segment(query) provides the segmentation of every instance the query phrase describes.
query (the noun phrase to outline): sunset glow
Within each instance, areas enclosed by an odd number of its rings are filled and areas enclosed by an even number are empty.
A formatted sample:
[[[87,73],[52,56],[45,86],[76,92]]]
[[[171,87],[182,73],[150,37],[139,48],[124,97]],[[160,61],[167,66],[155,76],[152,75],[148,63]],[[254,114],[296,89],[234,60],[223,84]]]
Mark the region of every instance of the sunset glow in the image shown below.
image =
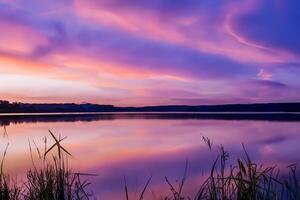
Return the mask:
[[[300,100],[300,8],[300,3],[296,0],[241,0],[226,1],[174,0],[124,0],[53,0],[49,1],[29,0],[0,0],[0,89],[1,99],[23,102],[86,102],[124,106],[183,104],[195,105],[204,104],[248,103],[265,102],[291,102]]]

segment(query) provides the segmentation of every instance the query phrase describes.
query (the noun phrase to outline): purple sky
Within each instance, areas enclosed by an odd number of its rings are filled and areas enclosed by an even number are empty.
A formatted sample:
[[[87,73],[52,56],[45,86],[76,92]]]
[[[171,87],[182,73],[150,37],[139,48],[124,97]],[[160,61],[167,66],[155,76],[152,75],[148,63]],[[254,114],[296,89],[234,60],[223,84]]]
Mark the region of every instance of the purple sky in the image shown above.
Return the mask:
[[[136,105],[179,104],[209,104],[300,101],[300,0],[234,0],[230,1],[218,0],[73,0],[0,0],[0,98],[12,101],[35,102],[88,102],[121,105],[119,106]]]

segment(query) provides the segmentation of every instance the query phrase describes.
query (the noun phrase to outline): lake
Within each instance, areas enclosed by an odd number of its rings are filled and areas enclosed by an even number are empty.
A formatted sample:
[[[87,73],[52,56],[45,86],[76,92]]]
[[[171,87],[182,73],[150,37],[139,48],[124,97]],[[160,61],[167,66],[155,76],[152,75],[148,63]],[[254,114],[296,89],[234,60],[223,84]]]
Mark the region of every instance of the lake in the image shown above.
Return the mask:
[[[68,159],[69,165],[76,171],[97,174],[97,176],[87,177],[92,183],[91,189],[99,199],[124,199],[125,195],[124,188],[124,176],[126,178],[131,197],[139,193],[149,177],[153,177],[146,196],[151,199],[164,191],[169,191],[169,187],[165,182],[165,175],[174,183],[181,178],[184,172],[186,160],[188,163],[187,180],[184,192],[192,196],[196,193],[198,184],[206,175],[216,156],[217,147],[222,144],[230,153],[230,159],[235,160],[243,155],[243,143],[253,160],[266,165],[277,165],[284,168],[289,164],[300,161],[300,120],[299,113],[292,114],[280,113],[267,114],[261,113],[249,113],[245,114],[237,113],[205,113],[201,114],[197,113],[103,113],[83,114],[78,113],[71,115],[62,113],[53,115],[0,115],[1,135],[0,145],[2,153],[9,142],[5,165],[5,172],[11,174],[15,177],[22,178],[26,169],[32,167],[31,157],[29,151],[29,141],[34,148],[33,140],[41,150],[43,146],[43,137],[47,136],[49,145],[54,142],[49,134],[48,129],[57,135],[68,138],[61,143],[73,154]],[[201,138],[204,136],[210,138],[213,143],[215,150],[211,151]]]

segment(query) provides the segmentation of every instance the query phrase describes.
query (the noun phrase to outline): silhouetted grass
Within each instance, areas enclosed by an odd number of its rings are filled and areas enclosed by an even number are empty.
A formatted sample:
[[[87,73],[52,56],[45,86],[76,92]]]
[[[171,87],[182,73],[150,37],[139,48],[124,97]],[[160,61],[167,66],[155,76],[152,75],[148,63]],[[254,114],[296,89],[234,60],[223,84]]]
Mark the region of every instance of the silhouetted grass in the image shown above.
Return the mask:
[[[288,166],[288,170],[287,175],[281,175],[279,168],[275,166],[271,167],[266,167],[262,165],[259,165],[253,162],[247,152],[244,146],[244,154],[243,158],[239,159],[232,165],[228,165],[229,152],[225,151],[224,146],[219,146],[219,154],[212,164],[208,177],[201,183],[199,183],[199,189],[194,198],[177,195],[173,195],[173,197],[165,197],[164,200],[183,200],[187,199],[202,200],[300,200],[300,184],[299,177],[297,173],[297,166],[296,164]],[[212,150],[212,142],[207,138],[203,138],[204,142],[208,145],[209,149]],[[181,194],[175,191],[173,186],[171,190],[173,194]],[[165,181],[170,185],[169,180]],[[184,176],[183,180],[185,180]]]
[[[0,200],[16,200],[20,199],[21,195],[21,188],[18,187],[16,183],[11,182],[11,178],[3,173],[3,168],[4,160],[6,156],[8,145],[7,145],[4,152],[1,162],[0,171]]]
[[[0,200],[87,200],[91,198],[91,194],[87,192],[87,187],[90,183],[87,181],[82,179],[82,175],[90,175],[88,174],[75,173],[67,166],[67,155],[71,155],[60,143],[66,138],[56,138],[54,134],[50,131],[49,131],[55,142],[50,148],[47,148],[47,141],[45,137],[45,146],[43,155],[40,150],[34,142],[40,160],[42,163],[42,167],[36,167],[33,157],[33,152],[30,142],[29,144],[33,167],[27,171],[26,180],[22,183],[11,182],[8,176],[3,173],[3,166],[8,146],[6,147],[1,164],[0,181]],[[51,159],[48,159],[48,155],[51,150],[57,147],[57,155],[51,157]]]

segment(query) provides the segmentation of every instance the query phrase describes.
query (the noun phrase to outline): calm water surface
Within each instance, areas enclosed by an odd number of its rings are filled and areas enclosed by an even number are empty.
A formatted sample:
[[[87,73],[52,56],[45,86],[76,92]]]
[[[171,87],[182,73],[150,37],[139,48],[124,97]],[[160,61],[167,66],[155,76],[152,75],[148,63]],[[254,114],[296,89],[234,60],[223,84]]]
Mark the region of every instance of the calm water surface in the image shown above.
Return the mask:
[[[153,195],[159,196],[161,192],[169,189],[164,180],[165,175],[173,181],[180,179],[184,171],[186,159],[189,164],[187,182],[185,192],[193,196],[197,189],[197,185],[206,173],[214,158],[214,152],[210,152],[202,140],[202,136],[208,137],[212,140],[215,147],[221,144],[231,153],[231,159],[234,160],[242,155],[242,143],[244,144],[253,160],[269,165],[275,164],[282,167],[292,163],[300,161],[300,122],[293,117],[289,119],[268,117],[264,121],[262,117],[247,117],[243,120],[236,120],[240,117],[206,117],[188,114],[139,114],[134,115],[128,114],[114,114],[66,116],[40,116],[22,117],[0,116],[1,127],[0,134],[0,150],[4,151],[6,145],[9,144],[5,165],[5,171],[21,178],[25,170],[31,167],[28,141],[34,141],[41,149],[43,145],[43,137],[48,135],[48,143],[54,143],[46,130],[50,129],[57,135],[68,136],[63,145],[74,155],[69,160],[69,165],[77,171],[99,174],[97,177],[90,177],[92,184],[91,188],[99,199],[124,199],[124,176],[126,177],[132,197],[141,190],[149,176],[153,176],[147,199],[153,199]],[[1,136],[3,130],[7,130],[7,135]]]

